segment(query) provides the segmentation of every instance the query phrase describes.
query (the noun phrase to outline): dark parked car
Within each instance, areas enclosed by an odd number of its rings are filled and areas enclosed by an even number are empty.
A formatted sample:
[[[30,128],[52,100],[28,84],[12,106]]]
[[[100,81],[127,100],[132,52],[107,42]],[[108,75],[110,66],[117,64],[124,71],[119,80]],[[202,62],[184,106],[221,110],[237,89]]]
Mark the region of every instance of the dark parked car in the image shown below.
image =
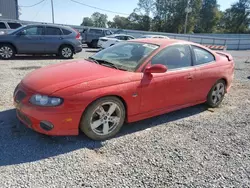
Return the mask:
[[[82,43],[86,43],[88,47],[97,48],[98,46],[98,41],[100,37],[103,37],[108,35],[112,35],[114,33],[111,30],[99,28],[87,28],[89,29],[84,29],[82,33]]]
[[[65,59],[69,59],[73,57],[73,54],[77,53],[82,51],[81,36],[79,32],[69,27],[52,25],[46,24],[40,24],[38,25],[30,25],[24,26],[13,31],[5,35],[0,35],[0,58],[5,59],[9,59],[13,58],[17,54],[56,54]]]

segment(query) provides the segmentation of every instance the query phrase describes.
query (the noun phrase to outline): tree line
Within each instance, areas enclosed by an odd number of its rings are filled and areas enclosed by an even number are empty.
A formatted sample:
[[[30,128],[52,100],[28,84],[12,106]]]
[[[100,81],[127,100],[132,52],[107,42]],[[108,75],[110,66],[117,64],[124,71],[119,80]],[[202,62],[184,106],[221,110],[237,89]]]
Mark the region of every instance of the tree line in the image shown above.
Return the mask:
[[[116,15],[113,19],[113,21],[108,21],[108,15],[96,12],[90,17],[84,17],[81,26],[106,27],[120,29],[127,29],[151,31],[175,33],[183,33],[185,29],[185,20],[186,22],[186,33],[250,33],[250,0],[239,0],[231,5],[232,6],[224,11],[220,11],[220,6],[218,5],[217,0],[139,0],[137,6],[131,14],[127,17]]]

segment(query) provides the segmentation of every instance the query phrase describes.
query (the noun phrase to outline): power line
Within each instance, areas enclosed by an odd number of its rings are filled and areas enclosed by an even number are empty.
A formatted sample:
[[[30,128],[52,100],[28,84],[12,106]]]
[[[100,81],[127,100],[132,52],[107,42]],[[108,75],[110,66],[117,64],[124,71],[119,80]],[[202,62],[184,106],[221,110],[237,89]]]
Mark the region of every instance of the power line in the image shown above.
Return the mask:
[[[36,14],[33,18],[33,20],[36,18],[45,5],[47,0],[44,0],[44,2],[41,7],[36,13]]]
[[[19,7],[24,7],[28,8],[33,7],[40,4],[46,0],[42,0],[37,3],[32,5],[26,6],[19,5],[21,6]]]
[[[104,9],[89,5],[86,4],[75,0],[70,0],[73,2],[78,3],[76,4],[81,4],[81,5],[89,7],[95,9],[107,12],[118,14],[127,15],[131,15],[129,14],[118,12],[113,11]]]

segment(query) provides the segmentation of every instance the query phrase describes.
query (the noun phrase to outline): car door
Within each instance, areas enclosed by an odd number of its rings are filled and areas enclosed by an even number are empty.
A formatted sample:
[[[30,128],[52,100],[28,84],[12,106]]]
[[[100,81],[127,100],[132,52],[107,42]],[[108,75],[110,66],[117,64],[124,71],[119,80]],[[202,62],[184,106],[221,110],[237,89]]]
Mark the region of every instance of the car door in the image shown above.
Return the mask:
[[[60,28],[57,27],[47,26],[46,25],[45,30],[44,40],[46,44],[45,52],[48,53],[57,53],[59,49],[60,46],[63,42],[64,37],[62,32]]]
[[[44,53],[45,51],[45,41],[43,40],[44,28],[43,26],[28,26],[30,27],[26,27],[18,32],[16,35],[16,40],[14,41],[15,45],[17,48],[19,53]]]
[[[192,65],[192,60],[191,51],[189,45],[180,44],[167,47],[154,56],[151,60],[148,66],[156,64],[161,64],[167,66],[168,70],[164,73],[154,73],[150,75],[144,74],[141,84],[142,93],[141,96],[141,112],[146,112],[160,109],[173,108],[184,105],[190,103],[194,102],[193,94],[195,86],[194,80],[194,76],[195,69]]]
[[[213,54],[206,50],[197,46],[193,45],[191,45],[193,53],[194,65],[196,69],[195,75],[196,79],[197,88],[198,88],[195,93],[194,93],[197,100],[206,100],[208,94],[210,90],[215,83],[218,79],[218,75],[220,75],[218,71],[222,71],[222,69],[218,69],[217,67],[215,58]]]

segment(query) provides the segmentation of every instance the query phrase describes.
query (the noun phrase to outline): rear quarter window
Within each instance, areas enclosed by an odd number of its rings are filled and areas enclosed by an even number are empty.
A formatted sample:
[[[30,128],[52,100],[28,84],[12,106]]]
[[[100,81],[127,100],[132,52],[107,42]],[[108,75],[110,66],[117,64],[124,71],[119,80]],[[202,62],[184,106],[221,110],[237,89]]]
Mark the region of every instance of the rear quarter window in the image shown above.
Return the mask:
[[[192,46],[192,48],[194,52],[195,60],[194,65],[200,65],[208,63],[215,61],[215,59],[214,55],[210,53],[210,52],[206,50],[196,46]]]
[[[72,32],[66,29],[62,29],[63,35],[70,35]]]

